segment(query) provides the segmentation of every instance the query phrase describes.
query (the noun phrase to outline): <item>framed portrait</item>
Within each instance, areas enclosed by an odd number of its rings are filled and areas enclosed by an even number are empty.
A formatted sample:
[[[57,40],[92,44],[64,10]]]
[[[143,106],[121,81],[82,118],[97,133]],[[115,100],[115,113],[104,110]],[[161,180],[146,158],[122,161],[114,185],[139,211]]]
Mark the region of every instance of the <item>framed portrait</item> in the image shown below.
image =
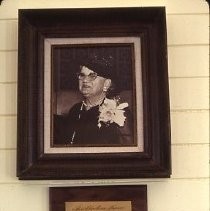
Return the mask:
[[[147,211],[147,185],[140,185],[138,186],[112,186],[90,187],[50,187],[50,194],[49,198],[50,204],[50,211],[78,211],[82,210],[113,211],[117,210],[120,211]]]
[[[171,173],[170,148],[170,118],[167,61],[167,47],[165,10],[162,6],[153,8],[114,8],[84,9],[25,9],[19,10],[19,36],[18,59],[18,130],[17,163],[17,176],[21,179],[73,179],[157,177],[169,177]]]

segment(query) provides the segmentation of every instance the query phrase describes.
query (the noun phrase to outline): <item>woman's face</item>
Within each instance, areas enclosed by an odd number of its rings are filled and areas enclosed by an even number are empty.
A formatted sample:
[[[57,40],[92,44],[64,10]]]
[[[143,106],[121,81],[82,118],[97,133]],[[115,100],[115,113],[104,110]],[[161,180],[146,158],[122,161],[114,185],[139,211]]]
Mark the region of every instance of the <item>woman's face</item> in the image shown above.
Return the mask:
[[[88,68],[84,66],[82,66],[80,73],[81,74],[83,75],[83,79],[79,79],[79,89],[82,94],[85,98],[89,98],[99,96],[103,93],[103,89],[105,85],[107,79],[106,79],[102,77],[98,76],[93,80],[92,80],[88,77],[90,74],[94,74],[94,71],[93,71]]]

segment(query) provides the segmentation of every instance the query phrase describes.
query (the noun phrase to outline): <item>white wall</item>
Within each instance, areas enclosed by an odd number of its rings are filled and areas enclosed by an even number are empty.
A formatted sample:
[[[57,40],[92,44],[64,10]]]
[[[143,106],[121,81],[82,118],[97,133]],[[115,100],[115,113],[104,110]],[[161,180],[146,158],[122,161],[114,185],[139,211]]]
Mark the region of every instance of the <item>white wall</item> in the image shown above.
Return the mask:
[[[122,184],[148,184],[148,211],[209,211],[209,168],[208,164],[209,152],[209,58],[209,39],[208,28],[209,24],[208,9],[208,3],[204,0],[111,0],[18,0],[3,0],[0,10],[0,125],[0,211],[49,211],[48,196],[48,187],[55,186],[99,185]],[[116,6],[166,6],[167,16],[168,38],[168,52],[170,91],[171,109],[172,143],[172,157],[173,173],[170,179],[94,180],[70,181],[19,181],[16,177],[16,117],[17,111],[16,107],[17,97],[17,14],[18,8],[75,7],[113,7]]]

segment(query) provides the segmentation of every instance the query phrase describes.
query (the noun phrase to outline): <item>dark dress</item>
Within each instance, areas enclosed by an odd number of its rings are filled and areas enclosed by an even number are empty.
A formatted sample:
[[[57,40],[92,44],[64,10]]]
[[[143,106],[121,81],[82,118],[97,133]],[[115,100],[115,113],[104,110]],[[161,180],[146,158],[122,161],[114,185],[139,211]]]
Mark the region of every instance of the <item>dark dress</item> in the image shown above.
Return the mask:
[[[99,106],[92,107],[92,108],[86,111],[82,103],[78,103],[73,106],[70,110],[68,116],[54,116],[54,137],[53,144],[55,145],[87,146],[119,146],[123,145],[126,146],[130,145],[134,145],[134,140],[133,135],[131,131],[132,127],[131,115],[128,109],[125,109],[125,113],[126,119],[125,123],[123,127],[119,127],[116,123],[112,123],[108,125],[102,124],[100,128],[98,126]]]

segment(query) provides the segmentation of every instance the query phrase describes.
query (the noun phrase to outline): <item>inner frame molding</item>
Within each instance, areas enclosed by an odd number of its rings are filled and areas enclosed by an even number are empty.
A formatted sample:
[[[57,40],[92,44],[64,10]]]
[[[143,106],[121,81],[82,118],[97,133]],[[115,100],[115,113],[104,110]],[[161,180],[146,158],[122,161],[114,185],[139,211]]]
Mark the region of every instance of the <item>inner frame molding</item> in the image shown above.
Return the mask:
[[[44,153],[48,154],[49,153],[105,153],[128,152],[143,152],[143,116],[142,87],[141,80],[142,82],[141,61],[141,46],[140,39],[136,37],[105,37],[103,38],[49,38],[45,39],[45,43],[44,58],[44,106],[45,113],[44,118],[44,141]],[[52,85],[49,81],[53,81],[51,76],[52,64],[51,58],[52,46],[56,46],[63,45],[61,46],[76,45],[81,45],[92,44],[96,45],[103,44],[121,44],[134,44],[134,54],[135,68],[134,72],[135,76],[135,93],[136,105],[134,105],[136,115],[137,131],[137,146],[129,147],[130,146],[102,147],[55,147],[51,146],[51,129],[53,128],[48,126],[52,124],[51,122],[52,110]]]

